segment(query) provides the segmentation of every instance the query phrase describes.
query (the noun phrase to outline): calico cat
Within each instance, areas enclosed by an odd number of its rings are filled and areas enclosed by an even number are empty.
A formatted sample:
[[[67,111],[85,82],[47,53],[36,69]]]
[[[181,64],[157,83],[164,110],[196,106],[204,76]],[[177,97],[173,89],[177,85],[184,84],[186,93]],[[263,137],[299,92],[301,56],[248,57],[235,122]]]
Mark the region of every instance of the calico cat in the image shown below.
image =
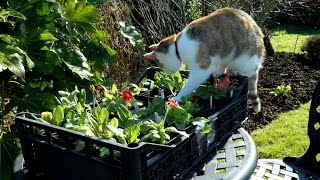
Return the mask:
[[[215,77],[222,75],[227,71],[235,74],[239,74],[248,77],[248,97],[252,104],[255,112],[259,112],[261,107],[257,92],[258,72],[262,65],[264,50],[263,34],[261,30],[252,18],[242,10],[230,8],[223,8],[215,11],[207,16],[203,17],[192,22],[185,27],[183,31],[161,40],[159,43],[148,46],[152,51],[143,56],[148,59],[156,59],[159,66],[166,72],[171,74],[180,70],[182,63],[186,64],[189,71],[189,76],[186,83],[174,99],[180,103],[182,97],[190,94],[210,77],[211,73]]]

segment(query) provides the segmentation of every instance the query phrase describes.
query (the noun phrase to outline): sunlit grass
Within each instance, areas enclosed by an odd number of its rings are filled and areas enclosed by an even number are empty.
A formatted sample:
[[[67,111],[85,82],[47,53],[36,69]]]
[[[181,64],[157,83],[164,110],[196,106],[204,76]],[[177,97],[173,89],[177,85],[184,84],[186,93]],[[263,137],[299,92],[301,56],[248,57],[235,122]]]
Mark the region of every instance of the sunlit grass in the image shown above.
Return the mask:
[[[309,27],[288,26],[284,26],[286,27],[281,27],[275,28],[271,30],[271,42],[275,51],[278,52],[285,52],[302,53],[301,48],[307,38],[313,35],[320,34],[320,30],[318,29],[313,29]]]
[[[299,156],[304,154],[309,145],[309,139],[307,135],[307,128],[309,111],[310,103],[300,105],[300,108],[295,110],[280,114],[278,118],[268,125],[262,129],[258,129],[252,132],[251,134],[257,146],[259,157],[260,158],[281,159],[286,156]]]

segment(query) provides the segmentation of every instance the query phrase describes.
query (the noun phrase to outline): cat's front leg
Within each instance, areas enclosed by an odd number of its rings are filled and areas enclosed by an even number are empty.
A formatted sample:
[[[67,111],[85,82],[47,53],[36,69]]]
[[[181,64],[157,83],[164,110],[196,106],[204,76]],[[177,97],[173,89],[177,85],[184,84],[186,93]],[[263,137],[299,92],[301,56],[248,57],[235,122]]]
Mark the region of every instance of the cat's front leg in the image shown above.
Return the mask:
[[[186,83],[182,88],[176,97],[172,98],[176,101],[179,102],[181,102],[183,97],[186,96],[190,95],[195,90],[208,79],[211,74],[211,71],[207,70],[199,70],[195,71],[190,71],[190,73]]]

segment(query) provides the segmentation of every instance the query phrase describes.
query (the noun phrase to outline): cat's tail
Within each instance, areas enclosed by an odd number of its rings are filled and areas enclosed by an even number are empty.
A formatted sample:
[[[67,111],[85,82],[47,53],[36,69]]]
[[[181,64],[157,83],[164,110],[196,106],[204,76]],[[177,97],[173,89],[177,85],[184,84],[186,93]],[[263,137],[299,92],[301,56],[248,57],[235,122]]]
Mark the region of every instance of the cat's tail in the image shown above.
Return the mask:
[[[251,103],[251,105],[252,105],[255,112],[256,113],[260,112],[261,108],[261,103],[259,97],[258,98],[257,88],[258,74],[255,74],[257,75],[248,78],[248,98]]]

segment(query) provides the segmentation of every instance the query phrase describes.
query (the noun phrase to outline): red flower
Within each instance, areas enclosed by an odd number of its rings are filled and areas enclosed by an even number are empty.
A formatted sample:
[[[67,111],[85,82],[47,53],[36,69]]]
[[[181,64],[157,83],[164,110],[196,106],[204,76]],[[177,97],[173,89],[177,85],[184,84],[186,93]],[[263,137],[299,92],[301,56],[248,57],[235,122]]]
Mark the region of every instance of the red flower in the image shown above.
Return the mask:
[[[133,96],[132,92],[128,91],[124,91],[121,95],[123,99],[127,102],[131,100],[133,97]]]
[[[229,75],[226,75],[224,78],[224,79],[218,81],[217,87],[219,91],[220,89],[221,91],[226,89],[229,85],[231,82],[229,78]]]
[[[199,96],[193,95],[192,94],[191,101],[193,103],[197,103],[199,100],[200,99]]]
[[[103,89],[101,85],[98,85],[96,89],[97,89],[98,92],[101,92]]]
[[[177,106],[177,102],[173,99],[167,99],[169,100],[165,103],[168,105],[172,108],[176,108]]]

